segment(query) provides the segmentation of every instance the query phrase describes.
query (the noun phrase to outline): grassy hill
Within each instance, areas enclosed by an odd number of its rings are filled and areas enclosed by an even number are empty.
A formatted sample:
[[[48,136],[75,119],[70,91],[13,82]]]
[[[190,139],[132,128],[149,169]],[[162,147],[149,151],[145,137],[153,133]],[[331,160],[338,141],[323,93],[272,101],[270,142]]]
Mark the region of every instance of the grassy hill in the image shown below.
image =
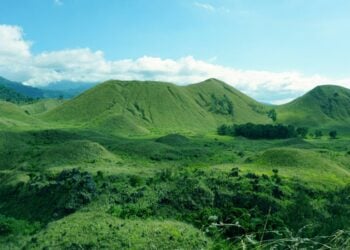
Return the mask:
[[[267,108],[228,85],[215,79],[210,79],[200,83],[187,86],[178,86],[169,83],[155,82],[123,81],[109,81],[87,91],[76,98],[67,102],[47,113],[44,118],[51,121],[66,122],[73,124],[82,124],[86,127],[95,128],[104,131],[117,134],[146,134],[150,132],[204,132],[215,131],[218,125],[225,123],[239,123],[252,122],[267,123],[271,120],[266,116]]]
[[[64,102],[64,100],[56,99],[44,99],[28,104],[21,105],[21,108],[26,112],[32,115],[36,115],[41,114],[48,111],[53,109],[60,105]]]
[[[202,232],[192,226],[183,223],[172,221],[138,220],[124,220],[118,219],[110,215],[102,213],[84,212],[86,213],[77,213],[73,215],[52,223],[48,225],[47,229],[36,235],[35,243],[28,244],[25,249],[41,249],[45,248],[56,249],[87,249],[91,248],[96,249],[207,249],[211,242],[206,238]],[[61,239],[64,234],[64,240]]]
[[[278,122],[313,127],[328,128],[333,127],[346,129],[350,122],[350,89],[332,85],[325,85],[323,86],[319,86],[302,96],[287,104],[277,107],[278,117]]]
[[[12,103],[1,101],[0,102],[0,129],[14,129],[18,128],[19,129],[31,127],[36,126],[41,123],[40,121],[26,113],[26,112],[17,105]]]

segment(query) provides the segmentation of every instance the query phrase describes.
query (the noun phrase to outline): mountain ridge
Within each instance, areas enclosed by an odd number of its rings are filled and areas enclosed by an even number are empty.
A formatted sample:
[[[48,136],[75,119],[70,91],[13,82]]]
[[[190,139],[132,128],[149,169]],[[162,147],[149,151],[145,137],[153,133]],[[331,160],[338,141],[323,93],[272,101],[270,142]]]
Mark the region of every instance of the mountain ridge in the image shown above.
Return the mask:
[[[256,122],[269,122],[264,105],[260,104],[232,87],[214,79],[187,86],[180,86],[170,83],[151,81],[123,81],[113,80],[102,83],[49,112],[44,117],[50,120],[63,120],[74,123],[87,123],[88,127],[111,126],[115,123],[128,123],[132,127],[147,131],[166,131],[170,132],[183,131],[215,131],[216,127],[221,123],[235,122],[240,123],[251,121]],[[78,115],[77,110],[82,110]],[[260,112],[257,107],[261,108]]]

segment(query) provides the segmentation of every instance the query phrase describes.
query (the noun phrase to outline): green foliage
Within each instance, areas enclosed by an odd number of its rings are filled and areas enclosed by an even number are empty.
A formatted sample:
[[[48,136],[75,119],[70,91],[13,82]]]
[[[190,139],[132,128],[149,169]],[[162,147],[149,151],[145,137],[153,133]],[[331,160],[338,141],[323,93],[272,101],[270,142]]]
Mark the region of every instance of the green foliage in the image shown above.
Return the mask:
[[[298,127],[296,130],[297,135],[303,138],[307,138],[306,137],[308,133],[308,128],[306,127]]]
[[[228,115],[234,115],[234,107],[232,102],[225,94],[222,99],[217,99],[219,98],[214,95],[216,94],[212,94],[211,97],[211,104],[209,110],[217,114]]]
[[[277,120],[277,113],[275,109],[270,109],[272,110],[269,110],[267,114],[270,119],[274,122]]]
[[[333,130],[329,132],[329,137],[332,139],[336,139],[337,137],[337,131]]]
[[[0,238],[3,237],[16,234],[30,234],[34,232],[39,228],[39,224],[35,223],[29,223],[28,221],[24,220],[20,220],[0,214]]]
[[[272,125],[256,124],[248,123],[246,124],[234,125],[232,126],[222,125],[218,127],[217,131],[219,135],[227,135],[242,136],[251,139],[283,139],[288,138],[295,137],[296,133],[294,126],[285,126],[280,124],[276,125]]]
[[[74,212],[91,202],[97,193],[96,185],[91,175],[86,172],[81,172],[76,169],[64,170],[56,177],[41,174],[37,175],[31,175],[30,181],[26,184],[20,183],[12,189],[4,189],[0,201],[3,205],[0,210],[1,212],[6,213],[12,216],[31,220],[48,221],[54,218],[58,218]]]
[[[322,130],[315,130],[314,134],[315,138],[320,138],[324,135],[323,134]]]
[[[180,134],[171,134],[164,136],[157,139],[156,138],[156,142],[158,142],[169,145],[176,146],[180,146],[185,145],[189,143],[189,139],[184,136]]]

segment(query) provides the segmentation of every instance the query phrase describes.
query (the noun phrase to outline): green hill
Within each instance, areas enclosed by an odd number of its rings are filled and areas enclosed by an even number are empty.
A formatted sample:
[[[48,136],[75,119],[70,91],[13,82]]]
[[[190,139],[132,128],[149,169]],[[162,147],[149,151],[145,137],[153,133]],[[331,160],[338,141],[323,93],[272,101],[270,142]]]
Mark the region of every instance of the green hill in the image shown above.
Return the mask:
[[[277,107],[278,117],[278,121],[283,123],[314,127],[327,128],[334,127],[347,128],[350,122],[350,89],[332,85],[325,85],[323,86],[319,86],[302,96],[287,104]]]
[[[42,99],[29,104],[21,105],[21,108],[26,112],[32,115],[35,115],[43,113],[53,109],[58,106],[64,102],[64,100],[56,99]]]
[[[32,117],[23,110],[17,105],[12,103],[1,101],[0,102],[0,129],[4,128],[9,129],[24,128],[32,126],[37,126],[40,122],[36,119]]]
[[[143,82],[137,81],[108,81],[93,88],[47,113],[44,118],[49,120],[74,124],[97,129],[117,134],[146,134],[150,132],[202,132],[215,131],[218,125],[225,123],[243,123],[247,122],[266,123],[271,122],[266,113],[267,108],[228,85],[215,79],[210,79],[200,83],[187,86],[179,86],[169,83],[147,81]]]
[[[27,245],[25,249],[43,249],[47,248],[54,249],[205,249],[209,248],[211,242],[205,236],[202,232],[192,226],[179,222],[174,221],[138,220],[123,220],[104,213],[84,212],[86,213],[77,213],[55,222],[50,223],[47,228],[35,236],[36,240]]]
[[[26,116],[21,115],[25,120],[18,117],[18,121],[26,122],[28,115],[37,115],[45,121],[53,122],[60,126],[64,125],[97,130],[104,133],[119,135],[134,135],[184,133],[190,134],[207,133],[214,133],[218,126],[222,124],[240,124],[249,122],[263,124],[273,122],[268,116],[268,112],[272,107],[260,103],[221,81],[214,79],[209,79],[203,82],[186,86],[180,86],[169,83],[150,81],[120,81],[114,80],[108,81],[86,91],[75,98],[64,102],[59,100],[44,100],[28,105],[22,105],[21,108],[26,112]],[[339,86],[326,85],[319,86],[302,96],[287,104],[273,107],[277,110],[277,123],[290,124],[330,130],[335,129],[347,133],[350,121],[350,90]],[[17,94],[11,89],[3,86],[6,90],[4,96],[11,96],[16,100],[26,99],[21,94]],[[0,100],[2,91],[0,86]]]

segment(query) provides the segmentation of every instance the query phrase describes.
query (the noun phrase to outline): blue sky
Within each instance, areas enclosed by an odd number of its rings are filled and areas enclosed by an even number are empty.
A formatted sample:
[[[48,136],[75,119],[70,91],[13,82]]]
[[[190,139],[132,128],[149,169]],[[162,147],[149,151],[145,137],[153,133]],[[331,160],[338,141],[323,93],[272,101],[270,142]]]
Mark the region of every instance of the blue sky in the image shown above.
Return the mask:
[[[350,75],[350,1],[342,0],[207,0],[200,1],[182,0],[11,0],[0,0],[0,23],[5,30],[3,34],[13,34],[0,37],[7,46],[0,47],[0,55],[16,54],[16,46],[9,45],[21,42],[27,45],[29,54],[28,61],[32,69],[22,65],[15,71],[0,65],[0,74],[35,85],[41,85],[60,80],[85,81],[89,80],[83,71],[75,69],[80,63],[85,65],[89,72],[94,68],[101,69],[90,76],[91,81],[107,79],[116,77],[128,79],[134,78],[164,80],[171,80],[180,84],[188,83],[209,76],[218,77],[263,101],[281,102],[299,95],[318,84],[333,83],[348,86]],[[117,66],[124,69],[123,73],[115,70]],[[80,58],[74,65],[69,63],[76,58]],[[10,26],[18,31],[9,31]],[[37,77],[39,73],[46,77]],[[10,62],[15,62],[13,55]],[[89,57],[94,63],[89,64]]]

